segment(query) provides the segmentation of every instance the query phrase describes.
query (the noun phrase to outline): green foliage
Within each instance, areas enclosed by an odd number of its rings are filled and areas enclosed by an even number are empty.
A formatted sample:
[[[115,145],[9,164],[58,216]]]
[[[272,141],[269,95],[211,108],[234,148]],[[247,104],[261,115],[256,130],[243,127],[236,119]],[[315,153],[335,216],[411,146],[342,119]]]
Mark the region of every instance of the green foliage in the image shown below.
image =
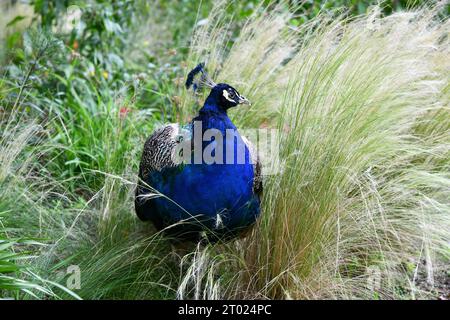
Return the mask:
[[[132,1],[118,1],[111,3],[86,3],[79,21],[67,35],[63,33],[56,36],[46,30],[51,23],[57,24],[63,17],[63,7],[56,5],[57,1],[41,1],[35,3],[35,11],[42,17],[50,14],[51,22],[42,18],[42,29],[25,33],[23,39],[23,48],[17,48],[12,56],[11,64],[8,68],[8,79],[14,80],[19,92],[11,91],[8,96],[12,110],[19,104],[23,89],[27,88],[28,100],[21,104],[25,112],[45,120],[45,124],[52,138],[52,143],[62,147],[47,155],[54,158],[50,170],[62,178],[74,178],[88,170],[114,171],[113,165],[119,171],[123,169],[125,164],[125,155],[132,148],[131,133],[136,131],[129,119],[133,110],[130,106],[136,100],[140,80],[124,62],[123,52],[128,39],[125,35],[129,32],[133,18]],[[103,178],[89,174],[80,177],[88,185],[83,189],[96,188],[102,184]],[[142,79],[146,74],[141,72],[139,75]],[[111,135],[117,139],[111,140]],[[148,108],[147,114],[152,111]]]
[[[16,244],[10,240],[0,239],[0,296],[3,298],[14,298],[18,296],[18,291],[22,290],[26,292],[27,291],[31,291],[31,289],[36,289],[45,290],[37,284],[30,281],[23,280],[18,277],[18,273],[23,270],[23,266],[18,265],[16,261],[23,258],[27,258],[26,254],[17,254],[12,252],[9,248]]]
[[[38,297],[38,295],[42,295],[46,297],[59,298],[50,287],[60,287],[60,286],[42,278],[29,270],[28,264],[36,259],[32,251],[24,251],[24,249],[36,251],[36,246],[42,246],[45,244],[29,239],[19,239],[9,238],[7,230],[2,227],[3,225],[0,219],[0,298],[11,299],[15,299],[19,298],[21,293],[29,295],[31,297]],[[77,297],[71,291],[64,288],[63,291],[72,297]]]
[[[65,12],[71,1],[67,0],[58,1],[52,0],[32,0],[30,3],[34,8],[35,13],[39,15],[41,22],[40,22],[43,27],[48,28],[52,26],[55,22],[59,15]]]

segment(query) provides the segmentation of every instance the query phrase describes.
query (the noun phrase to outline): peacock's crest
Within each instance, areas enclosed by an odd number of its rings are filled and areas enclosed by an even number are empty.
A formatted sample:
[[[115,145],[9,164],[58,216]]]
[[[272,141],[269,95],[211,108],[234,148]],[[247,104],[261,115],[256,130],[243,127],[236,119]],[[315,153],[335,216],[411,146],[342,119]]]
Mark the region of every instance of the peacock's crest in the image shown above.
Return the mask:
[[[188,73],[187,79],[185,84],[186,88],[187,89],[188,89],[192,86],[195,93],[198,89],[200,89],[204,87],[212,88],[216,86],[216,84],[211,78],[205,69],[205,63],[203,62],[201,63],[200,63],[193,69]],[[201,75],[198,77],[199,73]]]

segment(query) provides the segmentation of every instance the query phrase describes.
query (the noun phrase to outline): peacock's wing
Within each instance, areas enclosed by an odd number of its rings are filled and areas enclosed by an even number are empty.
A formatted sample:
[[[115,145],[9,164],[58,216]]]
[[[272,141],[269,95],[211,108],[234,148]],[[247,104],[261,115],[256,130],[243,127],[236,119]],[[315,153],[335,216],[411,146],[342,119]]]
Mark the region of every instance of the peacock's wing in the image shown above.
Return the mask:
[[[177,124],[168,124],[156,130],[145,142],[139,169],[139,179],[136,190],[135,205],[136,212],[141,219],[146,220],[144,217],[145,205],[146,200],[142,196],[151,192],[148,184],[148,179],[151,174],[156,171],[162,171],[163,169],[176,167],[181,165],[175,161],[177,155],[175,153],[180,149],[176,147],[184,141],[186,144],[186,139],[190,139],[190,127],[188,126],[184,127]]]
[[[178,144],[182,142],[185,138],[186,130],[177,124],[169,124],[158,129],[146,140],[140,163],[139,173],[139,177],[144,180],[154,170],[160,171],[165,168],[169,167],[173,167],[177,165],[174,161],[175,154],[174,153]]]
[[[253,186],[253,192],[259,197],[261,197],[263,189],[262,177],[261,168],[261,163],[259,155],[256,148],[254,146],[246,137],[242,136],[241,136],[249,151],[251,159],[253,166],[254,175]]]

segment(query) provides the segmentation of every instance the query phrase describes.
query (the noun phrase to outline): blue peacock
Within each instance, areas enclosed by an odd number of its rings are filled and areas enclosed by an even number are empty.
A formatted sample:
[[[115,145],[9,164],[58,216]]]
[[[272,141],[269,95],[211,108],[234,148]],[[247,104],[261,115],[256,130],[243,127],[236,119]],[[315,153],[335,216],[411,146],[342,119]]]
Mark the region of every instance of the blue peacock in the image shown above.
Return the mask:
[[[210,241],[226,240],[242,235],[254,224],[260,213],[260,199],[262,191],[261,166],[254,147],[246,138],[240,135],[236,127],[227,115],[228,109],[244,104],[249,104],[249,101],[230,85],[223,83],[216,84],[211,80],[202,62],[189,73],[186,82],[186,88],[193,87],[195,91],[202,87],[210,88],[210,93],[196,117],[187,125],[170,124],[157,129],[145,142],[139,170],[139,181],[136,189],[135,208],[138,217],[144,221],[150,220],[158,230],[163,230],[175,239],[195,241],[206,239]],[[205,153],[214,159],[205,159]],[[210,132],[210,139],[204,139]]]

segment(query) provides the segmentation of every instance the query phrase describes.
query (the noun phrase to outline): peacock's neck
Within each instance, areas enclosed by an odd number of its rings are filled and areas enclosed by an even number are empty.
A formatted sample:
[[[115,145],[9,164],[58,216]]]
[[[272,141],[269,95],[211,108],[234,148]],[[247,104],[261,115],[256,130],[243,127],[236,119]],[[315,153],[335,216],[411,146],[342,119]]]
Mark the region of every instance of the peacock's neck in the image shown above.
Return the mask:
[[[215,93],[211,93],[207,98],[203,106],[200,110],[200,114],[210,114],[225,115],[227,114],[226,110],[220,107],[217,95]]]
[[[217,129],[225,133],[225,129],[236,129],[230,118],[228,117],[227,113],[224,109],[219,107],[216,101],[210,97],[205,101],[205,105],[201,108],[197,117],[192,120],[195,121],[202,121],[202,127],[203,131],[210,129]]]
[[[213,104],[207,104],[205,103],[203,107],[199,110],[199,116],[203,116],[205,117],[212,116],[223,117],[227,117],[227,112]]]

